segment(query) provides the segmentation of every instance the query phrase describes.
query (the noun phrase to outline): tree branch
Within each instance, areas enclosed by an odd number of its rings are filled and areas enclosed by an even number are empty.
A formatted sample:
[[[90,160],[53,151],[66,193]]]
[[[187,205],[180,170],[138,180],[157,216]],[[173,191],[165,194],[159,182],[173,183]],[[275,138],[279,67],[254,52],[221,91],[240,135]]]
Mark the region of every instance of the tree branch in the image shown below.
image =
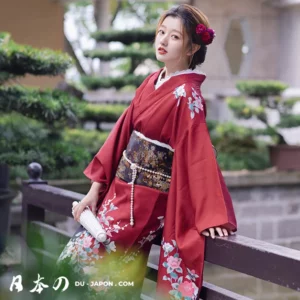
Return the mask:
[[[66,46],[66,50],[68,54],[72,56],[75,61],[75,64],[79,73],[83,75],[86,75],[86,73],[81,64],[77,56],[76,55],[74,50],[70,42],[64,33],[64,37]]]

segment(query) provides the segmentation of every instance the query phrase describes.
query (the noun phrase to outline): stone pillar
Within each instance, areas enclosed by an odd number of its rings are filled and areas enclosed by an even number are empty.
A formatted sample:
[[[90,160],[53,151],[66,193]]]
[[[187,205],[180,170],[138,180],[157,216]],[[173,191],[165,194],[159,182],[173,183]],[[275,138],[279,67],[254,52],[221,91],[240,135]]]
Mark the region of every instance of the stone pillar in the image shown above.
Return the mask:
[[[280,8],[280,16],[279,43],[278,47],[280,48],[278,60],[279,60],[279,79],[289,84],[293,88],[300,89],[300,22],[300,4],[294,5]]]

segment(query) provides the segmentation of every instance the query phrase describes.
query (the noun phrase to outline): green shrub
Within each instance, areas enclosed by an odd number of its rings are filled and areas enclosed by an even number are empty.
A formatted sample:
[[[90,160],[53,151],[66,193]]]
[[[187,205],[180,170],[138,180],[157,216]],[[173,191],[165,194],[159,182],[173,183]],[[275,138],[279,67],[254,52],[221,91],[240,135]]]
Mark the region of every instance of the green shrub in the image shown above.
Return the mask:
[[[213,140],[215,145],[218,149],[218,151],[229,153],[246,153],[250,150],[256,149],[257,145],[255,141],[255,132],[248,128],[241,126],[235,124],[231,122],[221,123],[217,125],[211,134]]]
[[[231,109],[237,118],[242,119],[248,119],[255,117],[259,120],[264,123],[266,128],[262,130],[259,130],[261,134],[269,135],[272,139],[274,144],[288,144],[281,133],[280,134],[279,128],[290,128],[300,126],[300,114],[294,114],[293,111],[295,104],[300,101],[300,98],[295,98],[284,99],[280,94],[289,86],[279,81],[241,81],[236,84],[237,88],[244,96],[234,97],[228,97],[226,100],[230,109]],[[277,111],[280,117],[280,121],[276,125],[270,124],[267,116],[266,109]],[[245,96],[247,96],[256,97],[259,101],[259,106],[254,107],[247,102]]]
[[[112,104],[114,105],[108,104],[91,104],[91,103],[86,105],[80,115],[80,119],[83,121],[93,121],[98,123],[105,122],[116,122],[118,119],[126,109],[129,105],[125,105],[117,104],[119,105]]]
[[[127,85],[133,85],[136,87],[140,86],[144,80],[147,76],[148,75],[144,76],[140,75],[138,76],[131,74],[121,77],[107,77],[85,76],[81,76],[81,80],[83,84],[87,89],[94,90],[101,88],[109,88],[114,87],[117,89],[119,89]]]
[[[81,129],[68,129],[63,132],[64,140],[64,141],[75,146],[79,146],[83,147],[93,156],[96,154],[104,143],[107,138],[109,134],[109,132],[101,132],[92,130],[90,131],[85,130]]]
[[[300,126],[300,114],[296,115],[282,115],[281,117],[280,124],[279,122],[278,127],[283,128],[291,128]]]
[[[26,168],[28,164],[34,161],[38,162],[42,165],[46,176],[54,172],[57,173],[61,172],[65,173],[64,169],[74,167],[83,169],[92,157],[91,153],[86,149],[85,145],[72,144],[64,140],[58,134],[55,138],[52,132],[42,123],[20,115],[14,112],[13,114],[0,116],[0,146],[1,150],[0,157],[0,161],[9,164],[13,171],[15,165],[19,173],[26,174]],[[11,177],[16,172],[11,171]]]
[[[62,73],[74,63],[72,58],[68,54],[48,49],[36,49],[30,46],[26,45],[21,45],[16,43],[12,41],[9,33],[2,32],[0,36],[0,70],[7,72],[12,73],[16,75],[22,76],[28,73],[36,75],[50,75],[55,76]]]
[[[270,81],[247,80],[245,81],[239,81],[236,85],[237,89],[243,94],[253,97],[257,97],[276,96],[281,95],[281,94],[284,90],[288,88],[288,85],[285,84],[279,81],[274,81],[270,80]]]
[[[263,147],[260,149],[253,150],[246,153],[230,153],[219,151],[217,159],[221,169],[230,171],[247,169],[245,170],[262,170],[270,167],[269,153],[267,147]]]
[[[134,28],[136,29],[126,30],[117,30],[99,31],[95,32],[90,36],[93,38],[98,42],[105,41],[103,42],[108,42],[115,41],[120,42],[126,45],[128,45],[135,42],[142,42],[140,41],[146,42],[153,43],[155,38],[155,28]]]
[[[0,111],[6,113],[14,111],[18,112],[22,112],[23,115],[52,124],[53,122],[58,121],[70,120],[76,123],[77,119],[76,115],[79,114],[80,108],[82,109],[82,105],[79,100],[59,90],[53,90],[47,89],[43,91],[35,88],[27,88],[20,86],[15,86],[13,87],[0,87]]]
[[[92,58],[98,58],[105,61],[110,61],[114,59],[123,58],[129,58],[139,60],[152,59],[156,59],[155,49],[151,48],[145,49],[140,49],[126,48],[123,50],[114,50],[116,51],[106,50],[96,49],[94,50],[84,51],[84,56]]]
[[[257,131],[252,129],[237,125],[230,122],[217,124],[210,132],[213,145],[215,146],[218,152],[218,156],[217,158],[221,169],[226,170],[242,170],[240,169],[257,170],[264,169],[270,166],[267,147],[265,143],[259,142],[256,140]]]

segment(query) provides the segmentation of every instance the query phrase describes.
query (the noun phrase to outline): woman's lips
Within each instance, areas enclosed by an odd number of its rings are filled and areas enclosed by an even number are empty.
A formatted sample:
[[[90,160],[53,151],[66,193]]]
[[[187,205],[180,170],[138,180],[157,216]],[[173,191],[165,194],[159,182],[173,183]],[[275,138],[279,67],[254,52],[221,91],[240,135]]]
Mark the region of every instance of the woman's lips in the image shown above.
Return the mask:
[[[160,54],[166,54],[167,52],[167,51],[161,48],[159,48],[158,51]]]

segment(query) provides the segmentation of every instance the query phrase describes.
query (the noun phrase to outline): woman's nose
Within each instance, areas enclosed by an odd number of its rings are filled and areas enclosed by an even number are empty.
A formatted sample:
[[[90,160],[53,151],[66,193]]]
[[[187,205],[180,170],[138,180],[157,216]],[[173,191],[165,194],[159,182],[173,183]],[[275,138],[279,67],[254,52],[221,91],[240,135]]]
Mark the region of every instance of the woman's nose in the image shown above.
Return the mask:
[[[167,45],[167,37],[165,36],[161,38],[160,43],[165,46]]]

